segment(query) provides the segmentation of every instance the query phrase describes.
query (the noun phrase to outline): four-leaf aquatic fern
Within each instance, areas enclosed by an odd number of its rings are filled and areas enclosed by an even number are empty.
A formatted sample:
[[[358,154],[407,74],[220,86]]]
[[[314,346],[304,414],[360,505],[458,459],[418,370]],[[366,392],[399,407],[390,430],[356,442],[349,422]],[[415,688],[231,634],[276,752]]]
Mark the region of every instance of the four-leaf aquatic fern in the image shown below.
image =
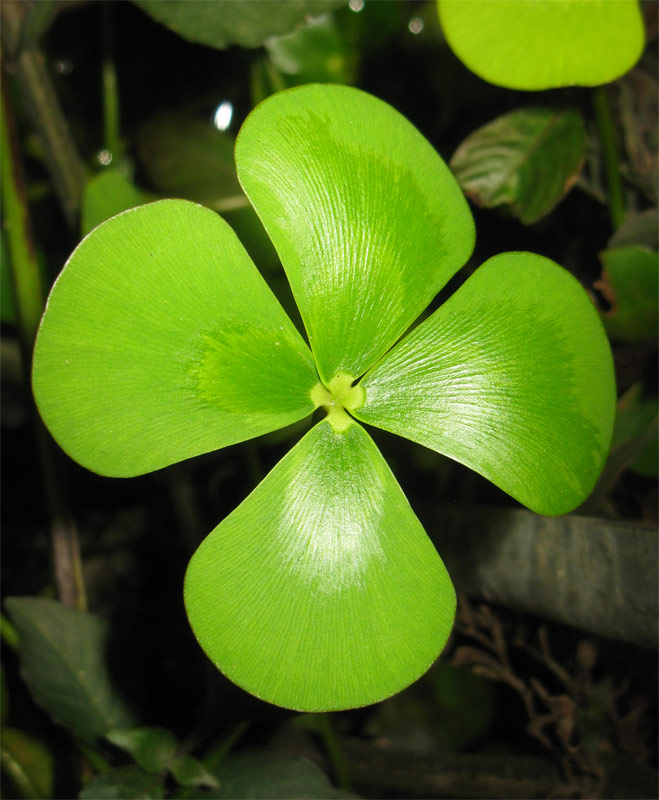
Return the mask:
[[[574,509],[590,492],[607,454],[613,418],[614,394],[611,355],[594,308],[575,279],[548,259],[528,253],[507,253],[488,260],[437,312],[403,335],[472,252],[475,229],[466,203],[444,162],[412,125],[384,102],[353,88],[313,85],[275,94],[250,113],[236,141],[238,179],[278,250],[304,323],[309,345],[296,330],[227,224],[215,213],[185,201],[163,200],[120,214],[95,229],[74,251],[51,293],[34,350],[33,388],[40,412],[57,441],[76,461],[106,476],[132,476],[290,425],[323,406],[328,412],[200,546],[188,565],[184,599],[193,630],[210,659],[235,683],[269,702],[301,710],[341,709],[376,702],[407,686],[430,666],[446,642],[454,617],[455,594],[442,562],[362,422],[397,433],[470,466],[535,511],[553,515]]]

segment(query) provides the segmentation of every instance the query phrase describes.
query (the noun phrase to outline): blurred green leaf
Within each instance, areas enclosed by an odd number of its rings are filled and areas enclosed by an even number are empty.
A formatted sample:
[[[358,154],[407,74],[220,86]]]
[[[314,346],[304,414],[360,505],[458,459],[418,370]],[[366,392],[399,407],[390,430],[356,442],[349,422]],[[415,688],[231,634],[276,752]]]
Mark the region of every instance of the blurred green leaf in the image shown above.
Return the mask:
[[[233,153],[234,145],[233,137],[216,129],[210,120],[206,121],[180,112],[166,112],[151,119],[139,128],[136,137],[139,159],[149,179],[157,189],[168,196],[192,200],[219,211],[225,211],[247,206],[248,202],[241,189],[237,179]]]
[[[626,177],[632,184],[637,187],[656,205],[658,192],[657,173],[659,169],[659,157],[657,145],[657,119],[659,112],[659,88],[655,69],[639,68],[633,70],[609,87],[614,104],[614,112],[621,130],[628,169]]]
[[[164,779],[133,765],[128,766],[111,769],[104,773],[94,776],[85,786],[79,795],[80,800],[160,800],[165,797]]]
[[[114,728],[131,726],[134,722],[133,716],[112,683],[107,664],[108,627],[104,620],[64,606],[54,600],[32,597],[15,597],[6,599],[6,606],[19,634],[19,650],[22,674],[35,699],[53,718],[82,740],[91,743]]]
[[[285,33],[304,23],[312,16],[317,16],[345,4],[345,0],[241,0],[214,0],[210,2],[191,2],[187,0],[170,0],[163,2],[156,0],[132,0],[135,4],[152,17],[187,40],[220,49],[233,44],[251,48],[259,47],[268,37]]]
[[[220,782],[220,788],[213,791],[212,798],[249,798],[253,800],[287,800],[323,798],[345,798],[355,796],[335,788],[324,773],[310,761],[303,757],[273,750],[253,749],[227,756],[213,772]]]
[[[265,43],[265,48],[276,67],[284,74],[293,78],[289,81],[289,85],[320,82],[353,83],[356,76],[356,51],[350,46],[335,24],[333,16],[327,15],[315,20],[303,28],[283,36],[269,38]]]
[[[200,761],[188,755],[184,755],[171,762],[168,767],[171,773],[178,783],[184,786],[196,786],[203,787],[216,788],[220,785],[216,777],[210,772],[206,768]]]
[[[147,728],[117,729],[111,731],[104,736],[108,741],[130,754],[138,766],[148,772],[158,773],[165,770],[174,757],[178,746],[176,738],[170,730],[155,727]]]
[[[486,731],[494,718],[495,706],[495,696],[493,684],[465,668],[457,668],[444,661],[439,661],[413,686],[379,705],[367,721],[365,732],[375,738],[383,738],[395,746],[418,753],[435,753],[438,748],[444,751],[461,751]]]
[[[602,318],[607,332],[612,339],[625,342],[635,342],[656,337],[659,319],[659,260],[657,251],[642,247],[628,246],[603,251],[600,256],[603,266],[602,278],[593,285],[603,294],[610,307],[609,311],[602,312]]]
[[[9,696],[5,672],[4,665],[0,663],[0,722],[3,726],[7,721],[9,714]]]
[[[613,234],[608,242],[608,248],[611,249],[633,245],[649,248],[655,250],[659,249],[659,212],[657,208],[653,208],[640,212],[632,212],[627,214],[623,223]]]
[[[505,205],[525,224],[531,224],[550,212],[568,191],[575,181],[584,159],[586,136],[583,120],[578,112],[570,109],[557,111],[547,108],[524,108],[505,115],[477,130],[463,141],[451,159],[450,166],[465,194],[478,205],[489,208]]]
[[[54,779],[54,763],[52,755],[42,743],[20,730],[3,726],[0,738],[0,752],[3,772],[11,779],[23,798],[30,798],[48,800],[53,797]],[[3,789],[3,797],[8,797],[6,785]]]
[[[110,169],[93,176],[86,184],[83,191],[81,225],[81,235],[85,235],[102,222],[123,211],[143,204],[156,199],[156,195],[139,190],[130,180],[117,170]]]
[[[13,58],[19,51],[37,47],[43,35],[48,29],[61,10],[71,4],[71,0],[39,0],[39,2],[21,2],[7,3],[5,8],[6,14],[3,18],[3,45]]]
[[[618,403],[613,437],[611,458],[622,452],[625,457],[624,462],[618,466],[618,470],[625,466],[650,477],[657,477],[658,469],[657,415],[659,410],[659,404],[656,396],[645,395],[641,384],[634,384],[620,399]]]

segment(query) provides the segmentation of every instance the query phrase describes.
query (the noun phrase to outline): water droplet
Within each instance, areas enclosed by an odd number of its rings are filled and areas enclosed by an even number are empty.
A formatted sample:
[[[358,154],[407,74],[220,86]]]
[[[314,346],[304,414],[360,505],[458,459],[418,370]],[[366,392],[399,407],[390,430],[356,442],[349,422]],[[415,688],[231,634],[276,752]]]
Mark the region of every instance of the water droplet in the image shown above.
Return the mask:
[[[411,33],[416,35],[422,32],[424,27],[424,23],[421,17],[416,16],[411,18],[409,22],[408,27]]]

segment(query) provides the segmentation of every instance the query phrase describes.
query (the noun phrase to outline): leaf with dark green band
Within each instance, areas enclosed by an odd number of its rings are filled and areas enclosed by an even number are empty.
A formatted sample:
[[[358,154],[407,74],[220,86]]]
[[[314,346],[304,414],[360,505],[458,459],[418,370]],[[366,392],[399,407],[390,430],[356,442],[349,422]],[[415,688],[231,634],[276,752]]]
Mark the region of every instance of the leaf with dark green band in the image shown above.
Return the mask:
[[[396,346],[361,381],[366,401],[354,414],[359,419],[416,441],[471,467],[536,512],[551,515],[565,513],[580,504],[590,492],[605,462],[611,438],[615,404],[615,390],[611,353],[598,316],[588,297],[573,276],[546,258],[528,253],[504,253],[489,260],[437,311]]]
[[[209,658],[236,684],[266,701],[298,710],[335,710],[370,704],[396,693],[425,672],[444,646],[453,622],[456,598],[443,564],[374,443],[361,426],[353,422],[344,433],[336,433],[325,420],[312,429],[269,474],[250,496],[207,537],[190,561],[185,582],[185,601],[190,624]]]
[[[96,228],[76,249],[52,290],[36,342],[33,366],[33,388],[39,411],[55,439],[70,456],[91,470],[111,476],[132,476],[271,431],[300,420],[314,409],[308,393],[318,380],[308,348],[261,277],[228,224],[211,211],[185,201],[165,200],[127,211]]]
[[[236,142],[238,177],[278,251],[303,318],[321,377],[327,382],[338,372],[359,376],[393,344],[470,255],[474,240],[474,227],[468,207],[450,171],[432,147],[408,121],[384,102],[353,88],[331,85],[309,85],[278,93],[258,106],[244,123]]]

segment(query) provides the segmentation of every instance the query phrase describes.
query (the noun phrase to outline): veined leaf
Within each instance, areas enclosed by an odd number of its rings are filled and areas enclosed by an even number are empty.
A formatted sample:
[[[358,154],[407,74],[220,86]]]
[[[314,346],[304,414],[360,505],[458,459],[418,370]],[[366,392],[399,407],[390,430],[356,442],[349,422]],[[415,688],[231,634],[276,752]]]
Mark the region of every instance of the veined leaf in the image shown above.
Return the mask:
[[[465,199],[445,163],[415,128],[387,104],[354,88],[331,85],[311,85],[283,91],[261,103],[247,118],[236,140],[236,159],[239,179],[277,249],[303,318],[321,378],[327,382],[340,372],[358,377],[388,349],[471,254],[475,230]]]
[[[453,622],[455,599],[450,580],[440,559],[371,438],[358,424],[352,424],[342,433],[336,433],[326,420],[313,427],[270,473],[251,495],[206,538],[189,563],[185,584],[185,602],[192,629],[210,659],[235,683],[259,697],[277,705],[306,711],[336,710],[374,703],[402,689],[426,671],[444,646]]]
[[[107,670],[106,648],[108,633],[106,624],[102,619],[64,606],[52,600],[33,597],[14,597],[6,599],[6,606],[18,631],[22,674],[37,702],[59,723],[65,726],[76,736],[88,743],[93,743],[113,728],[134,726],[135,721],[121,696],[113,686]]]
[[[165,200],[125,212],[98,226],[74,251],[51,293],[36,341],[33,366],[33,388],[39,411],[55,439],[70,456],[91,470],[111,476],[133,476],[286,426],[304,417],[315,408],[308,394],[318,380],[308,348],[263,280],[228,224],[211,211],[184,201]]]
[[[490,208],[509,204],[513,214],[525,224],[531,224],[550,212],[571,187],[576,179],[584,158],[586,139],[585,127],[580,114],[574,110],[555,110],[544,108],[524,108],[502,116],[471,134],[459,147],[450,161],[451,168],[463,191],[478,205]]]
[[[573,85],[594,86],[612,81],[631,69],[640,56],[644,45],[643,21],[637,0],[586,0],[495,0],[439,0],[439,17],[447,40],[454,53],[472,72],[491,83],[514,89],[539,90]]]
[[[145,12],[187,40],[220,49],[235,44],[252,48],[259,47],[269,36],[283,34],[304,23],[308,17],[322,14],[343,4],[344,0],[251,0],[247,2],[237,2],[233,0],[213,0],[209,2],[191,2],[187,0],[169,0],[163,3],[158,0],[132,0]]]
[[[615,408],[615,389],[611,353],[595,309],[576,279],[548,259],[529,253],[505,253],[489,259],[447,302],[392,349],[360,382],[365,394],[364,405],[353,413],[358,419],[409,438],[471,467],[536,512],[551,515],[565,513],[580,504],[592,489],[609,451]]]

